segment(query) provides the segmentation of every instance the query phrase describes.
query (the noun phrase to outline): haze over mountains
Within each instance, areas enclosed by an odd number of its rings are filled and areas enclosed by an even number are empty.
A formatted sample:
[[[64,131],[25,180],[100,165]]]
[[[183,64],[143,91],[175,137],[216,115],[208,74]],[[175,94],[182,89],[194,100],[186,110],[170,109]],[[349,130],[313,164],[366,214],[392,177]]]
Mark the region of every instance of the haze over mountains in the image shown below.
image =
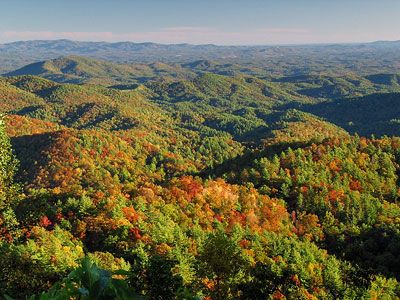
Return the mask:
[[[333,71],[337,72],[354,71],[366,73],[383,71],[392,72],[399,68],[399,52],[400,42],[378,42],[359,44],[304,45],[258,46],[228,46],[176,44],[170,45],[151,43],[120,42],[116,43],[96,42],[81,42],[65,40],[21,41],[0,45],[0,72],[4,73],[34,62],[56,58],[63,56],[77,55],[123,63],[128,63],[176,62],[180,63],[201,60],[216,60],[228,63],[238,62],[267,68],[270,73],[299,74],[317,71]]]

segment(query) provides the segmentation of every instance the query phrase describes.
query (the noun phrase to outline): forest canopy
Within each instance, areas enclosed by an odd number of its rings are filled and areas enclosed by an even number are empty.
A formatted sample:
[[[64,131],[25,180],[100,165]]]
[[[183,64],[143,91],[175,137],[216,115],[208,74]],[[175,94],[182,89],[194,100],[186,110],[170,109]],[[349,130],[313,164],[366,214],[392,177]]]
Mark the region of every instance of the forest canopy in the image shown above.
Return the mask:
[[[326,71],[324,65],[315,65],[318,74],[284,74],[277,70],[269,72],[263,67],[208,61],[137,64],[120,64],[73,55],[30,65],[0,78],[0,294],[9,299],[344,299],[398,299],[400,295],[400,222],[399,189],[400,157],[399,116],[400,87],[397,75],[342,69],[336,75]]]

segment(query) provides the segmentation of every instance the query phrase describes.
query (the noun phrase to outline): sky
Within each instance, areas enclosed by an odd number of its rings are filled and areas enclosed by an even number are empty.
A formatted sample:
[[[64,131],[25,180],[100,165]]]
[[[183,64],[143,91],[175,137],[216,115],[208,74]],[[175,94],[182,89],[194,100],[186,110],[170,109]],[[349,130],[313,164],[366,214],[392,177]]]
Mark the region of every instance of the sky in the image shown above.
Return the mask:
[[[341,43],[366,42],[380,40],[400,40],[400,0],[243,0],[57,0],[0,0],[0,43],[23,40],[52,39],[67,39],[83,41],[107,41],[112,42],[121,41],[171,43],[234,45],[303,44],[312,43]]]

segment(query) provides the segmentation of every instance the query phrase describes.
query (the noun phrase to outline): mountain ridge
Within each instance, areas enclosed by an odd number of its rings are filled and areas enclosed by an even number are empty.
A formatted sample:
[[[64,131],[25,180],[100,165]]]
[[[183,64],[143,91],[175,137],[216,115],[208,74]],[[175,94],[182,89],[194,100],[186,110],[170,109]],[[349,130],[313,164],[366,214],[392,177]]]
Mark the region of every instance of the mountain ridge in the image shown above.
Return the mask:
[[[61,56],[77,55],[123,63],[149,63],[154,62],[181,63],[199,60],[217,60],[232,63],[244,63],[254,66],[259,66],[269,68],[271,73],[290,74],[306,73],[312,69],[316,72],[325,71],[333,71],[334,67],[336,72],[344,70],[358,70],[369,74],[371,69],[376,73],[383,70],[399,70],[399,64],[387,65],[387,59],[398,62],[400,43],[396,41],[390,42],[361,43],[353,44],[276,45],[254,46],[228,46],[207,44],[203,45],[120,42],[113,43],[105,42],[94,42],[62,40],[19,41],[0,45],[0,73],[6,73],[31,63],[43,60],[57,58]],[[326,67],[320,64],[321,59],[326,60]],[[375,57],[375,61],[371,61],[371,56]],[[381,57],[384,52],[386,57]],[[309,63],[304,63],[305,58]],[[341,59],[346,56],[346,60]],[[292,65],[297,62],[297,66]]]

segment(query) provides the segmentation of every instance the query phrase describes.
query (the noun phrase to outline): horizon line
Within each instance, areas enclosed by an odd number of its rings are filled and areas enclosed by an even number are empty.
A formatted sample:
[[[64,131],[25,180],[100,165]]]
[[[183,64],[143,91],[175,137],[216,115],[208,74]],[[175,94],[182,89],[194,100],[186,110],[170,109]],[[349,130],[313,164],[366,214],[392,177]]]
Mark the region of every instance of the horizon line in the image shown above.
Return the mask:
[[[381,43],[393,43],[400,42],[400,40],[378,40],[364,41],[342,42],[315,42],[293,43],[282,43],[260,44],[226,44],[204,43],[190,43],[186,42],[178,43],[162,43],[150,41],[142,42],[137,42],[129,40],[112,41],[98,40],[77,40],[62,38],[57,39],[35,39],[17,40],[5,42],[0,42],[0,46],[2,46],[16,43],[29,42],[51,42],[64,41],[80,43],[93,43],[116,44],[122,43],[141,44],[170,45],[179,45],[202,46],[231,47],[262,47],[285,46],[297,46],[338,45],[349,45]]]

